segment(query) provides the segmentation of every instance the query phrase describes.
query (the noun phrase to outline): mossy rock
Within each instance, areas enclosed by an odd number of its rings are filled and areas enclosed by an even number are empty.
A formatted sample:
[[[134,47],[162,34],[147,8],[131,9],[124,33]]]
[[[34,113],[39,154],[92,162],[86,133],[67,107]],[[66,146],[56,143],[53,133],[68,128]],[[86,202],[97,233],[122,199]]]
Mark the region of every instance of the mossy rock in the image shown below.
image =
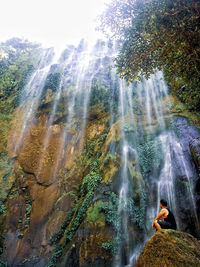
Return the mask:
[[[6,170],[0,171],[0,199],[1,201],[5,201],[7,199],[8,195],[11,190],[16,179],[16,178],[11,168],[8,172],[4,171]]]
[[[200,168],[200,138],[196,138],[192,140],[189,145],[190,147],[191,152],[194,159],[195,163],[198,168]]]
[[[87,215],[86,219],[89,224],[92,225],[93,225],[93,224],[98,226],[101,227],[105,226],[105,215],[102,211],[101,213],[101,207],[103,202],[100,200],[96,202],[87,210]]]
[[[200,242],[191,235],[186,233],[172,230],[161,230],[156,232],[152,238],[147,242],[143,251],[140,255],[136,263],[136,267],[143,267],[162,266],[185,267],[195,267],[200,266]]]
[[[194,123],[197,128],[200,129],[200,117],[198,112],[194,112],[189,111],[187,105],[183,104],[175,95],[171,95],[169,96],[171,107],[171,111],[172,115],[176,116],[177,115],[182,116],[186,118],[190,121]]]

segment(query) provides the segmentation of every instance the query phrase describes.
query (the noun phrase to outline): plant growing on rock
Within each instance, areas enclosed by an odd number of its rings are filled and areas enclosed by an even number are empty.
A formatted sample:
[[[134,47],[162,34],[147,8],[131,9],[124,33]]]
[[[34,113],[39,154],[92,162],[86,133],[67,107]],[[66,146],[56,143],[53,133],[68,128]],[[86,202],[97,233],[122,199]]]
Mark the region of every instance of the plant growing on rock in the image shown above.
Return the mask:
[[[146,76],[147,78],[158,69],[164,71],[165,77],[173,91],[181,100],[186,103],[189,109],[199,111],[200,109],[200,103],[199,86],[200,82],[199,77],[200,69],[199,65],[200,51],[200,37],[199,28],[200,24],[199,1],[175,0],[128,0],[124,1],[119,0],[110,2],[102,17],[101,29],[119,40],[120,47],[120,51],[117,57],[116,62],[120,75],[130,81],[137,79],[141,80],[141,77]]]

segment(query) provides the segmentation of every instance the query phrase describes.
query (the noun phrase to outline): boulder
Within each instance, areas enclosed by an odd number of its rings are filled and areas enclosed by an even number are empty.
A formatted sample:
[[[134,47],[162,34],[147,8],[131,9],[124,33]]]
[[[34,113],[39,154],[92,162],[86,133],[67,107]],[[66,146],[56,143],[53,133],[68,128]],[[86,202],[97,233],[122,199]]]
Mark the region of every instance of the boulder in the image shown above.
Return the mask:
[[[184,232],[177,231],[171,230],[161,230],[156,232],[151,239],[147,242],[143,251],[140,255],[136,263],[136,267],[146,267],[161,266],[186,267],[190,267],[194,266],[195,267],[200,266],[200,242],[191,235]]]

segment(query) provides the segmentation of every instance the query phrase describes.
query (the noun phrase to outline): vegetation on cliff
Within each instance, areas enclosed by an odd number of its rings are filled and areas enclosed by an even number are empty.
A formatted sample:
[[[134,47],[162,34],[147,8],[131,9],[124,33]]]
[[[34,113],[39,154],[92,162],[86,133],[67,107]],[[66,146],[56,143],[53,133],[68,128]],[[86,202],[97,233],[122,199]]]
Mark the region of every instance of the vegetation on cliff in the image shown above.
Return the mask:
[[[20,95],[19,95],[38,62],[37,61],[38,57],[41,52],[40,45],[31,43],[25,40],[22,40],[18,38],[14,38],[0,44],[0,97],[1,101],[5,101],[9,96],[13,95],[14,97],[13,101],[15,106],[19,103],[19,99]]]
[[[2,45],[2,60],[8,68],[2,68],[0,83],[2,90],[0,109],[0,121],[2,125],[0,132],[0,167],[4,167],[0,173],[2,186],[0,192],[0,221],[1,231],[0,253],[4,252],[2,259],[9,260],[8,264],[20,265],[26,263],[32,265],[36,264],[54,266],[61,264],[65,266],[111,266],[113,258],[124,257],[121,249],[126,243],[126,236],[123,231],[123,213],[127,213],[128,229],[133,248],[137,243],[143,244],[146,231],[151,218],[145,214],[149,196],[153,191],[151,187],[152,176],[155,169],[159,173],[164,163],[161,140],[155,138],[160,134],[161,130],[157,130],[156,113],[151,114],[154,122],[148,122],[144,95],[140,99],[134,90],[123,98],[130,98],[132,105],[127,101],[124,106],[128,109],[126,115],[120,110],[122,103],[122,85],[118,77],[110,68],[111,59],[108,55],[98,59],[98,53],[105,49],[105,43],[99,41],[95,47],[94,60],[94,66],[89,66],[84,79],[76,85],[76,76],[80,77],[80,67],[77,59],[81,57],[81,51],[84,52],[83,41],[78,48],[71,47],[66,50],[58,64],[51,65],[43,83],[37,85],[41,94],[38,103],[36,114],[28,118],[29,122],[25,125],[21,137],[20,130],[26,117],[23,108],[24,101],[31,106],[32,99],[25,96],[20,107],[17,107],[25,83],[36,66],[41,67],[38,57],[42,51],[40,47],[18,39],[14,39]],[[119,189],[122,176],[126,176],[129,183],[129,191],[127,195],[127,206],[119,213],[120,198]],[[73,49],[74,57],[68,66],[62,71],[62,61],[70,54]],[[124,154],[125,147],[123,137],[128,141],[128,152],[126,161]],[[183,107],[174,104],[174,108],[179,113],[183,112]],[[165,119],[174,116],[166,109],[164,113]],[[18,138],[22,142],[15,150]],[[93,73],[92,81],[87,78]],[[154,205],[156,199],[150,199]],[[1,251],[4,245],[8,248]],[[36,257],[40,263],[35,263]],[[90,94],[83,94],[88,90]],[[14,57],[8,55],[14,53]],[[157,185],[153,184],[154,190]]]
[[[37,64],[39,56],[42,51],[38,44],[34,44],[18,38],[14,38],[0,44],[0,186],[1,184],[0,193],[0,224],[1,228],[0,233],[1,240],[0,245],[0,255],[3,251],[3,244],[5,231],[6,215],[8,210],[6,205],[5,205],[8,199],[14,196],[17,185],[16,178],[13,167],[13,163],[8,154],[9,133],[14,112],[19,103],[23,87],[24,87]],[[30,219],[31,206],[28,199],[26,197],[26,223],[25,227],[28,227]],[[19,228],[22,228],[22,220],[19,218]],[[8,266],[4,262],[0,261],[1,266]],[[18,232],[18,237],[22,236],[22,234]]]
[[[102,17],[102,23],[101,27],[104,31],[111,30],[113,36],[120,40],[121,48],[116,61],[119,73],[130,82],[144,76],[148,77],[158,69],[164,71],[166,80],[175,94],[179,97],[181,101],[185,102],[190,110],[200,111],[200,96],[199,92],[200,88],[200,69],[199,65],[200,55],[200,25],[199,21],[200,15],[200,1],[176,0],[166,0],[162,1],[158,0],[128,0],[124,1],[118,0],[111,2]]]

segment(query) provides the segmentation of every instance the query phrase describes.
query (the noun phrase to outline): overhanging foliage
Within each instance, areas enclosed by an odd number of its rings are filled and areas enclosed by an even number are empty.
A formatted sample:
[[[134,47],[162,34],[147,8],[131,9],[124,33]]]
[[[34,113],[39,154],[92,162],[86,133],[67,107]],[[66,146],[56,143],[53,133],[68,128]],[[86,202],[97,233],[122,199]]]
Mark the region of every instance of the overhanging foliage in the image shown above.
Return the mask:
[[[105,30],[109,29],[114,35],[121,42],[121,46],[119,54],[116,60],[118,71],[123,77],[129,81],[140,79],[143,75],[147,78],[158,69],[163,69],[168,83],[180,98],[183,101],[188,105],[190,109],[196,110],[200,110],[200,99],[199,95],[200,73],[200,14],[200,0],[128,0],[124,1],[118,0],[114,0],[108,7],[106,11],[102,16],[102,23],[101,28]],[[193,102],[195,99],[195,105]]]

